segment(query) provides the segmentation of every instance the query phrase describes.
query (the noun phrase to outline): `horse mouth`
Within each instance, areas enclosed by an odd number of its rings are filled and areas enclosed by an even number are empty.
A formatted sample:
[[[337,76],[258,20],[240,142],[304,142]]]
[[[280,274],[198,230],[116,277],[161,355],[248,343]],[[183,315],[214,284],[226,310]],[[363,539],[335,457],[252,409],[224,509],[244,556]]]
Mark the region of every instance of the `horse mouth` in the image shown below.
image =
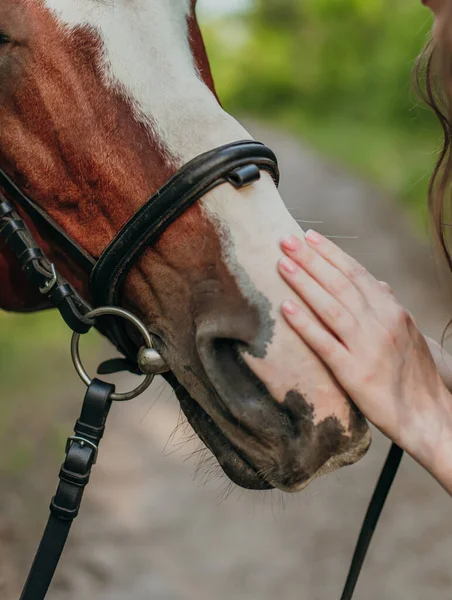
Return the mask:
[[[356,461],[364,455],[370,444],[370,435],[365,419],[351,406],[352,434],[346,433],[338,420],[334,416],[314,425],[313,407],[296,391],[289,392],[283,404],[273,398],[264,385],[244,362],[240,344],[226,340],[216,340],[209,348],[201,349],[200,355],[207,376],[205,410],[198,399],[192,398],[188,391],[179,385],[174,375],[168,374],[167,379],[175,390],[182,409],[195,432],[214,455],[228,478],[240,487],[255,490],[268,490],[276,487],[286,492],[297,492],[304,488],[316,477]]]
[[[268,490],[274,487],[260,474],[258,469],[250,461],[228,438],[216,423],[198,403],[190,395],[186,389],[177,384],[175,376],[171,374],[165,376],[168,381],[174,388],[182,409],[188,421],[201,440],[216,458],[220,466],[228,478],[237,485],[244,488],[254,490]]]

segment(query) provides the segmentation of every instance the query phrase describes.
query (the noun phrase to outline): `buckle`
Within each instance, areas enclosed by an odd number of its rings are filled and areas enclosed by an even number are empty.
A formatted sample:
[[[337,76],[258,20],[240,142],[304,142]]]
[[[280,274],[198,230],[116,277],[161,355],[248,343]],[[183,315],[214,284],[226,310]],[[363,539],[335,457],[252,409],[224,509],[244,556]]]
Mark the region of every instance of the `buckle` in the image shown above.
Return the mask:
[[[67,455],[74,442],[79,444],[82,449],[86,445],[90,447],[94,450],[94,456],[92,464],[96,464],[98,455],[98,446],[93,442],[81,436],[74,435],[68,438],[66,445],[66,449],[65,451]]]
[[[53,289],[58,282],[58,277],[55,266],[52,262],[51,265],[51,271],[52,275],[51,279],[47,281],[43,287],[39,287],[39,290],[42,295],[48,295]]]

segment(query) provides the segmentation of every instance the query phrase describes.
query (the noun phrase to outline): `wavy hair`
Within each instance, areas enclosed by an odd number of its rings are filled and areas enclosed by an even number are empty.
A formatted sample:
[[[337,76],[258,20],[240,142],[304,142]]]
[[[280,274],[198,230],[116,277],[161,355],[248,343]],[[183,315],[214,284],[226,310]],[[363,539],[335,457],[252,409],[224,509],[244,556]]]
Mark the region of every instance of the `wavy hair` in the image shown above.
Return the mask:
[[[443,134],[443,143],[429,185],[428,198],[431,221],[435,239],[452,273],[452,254],[449,244],[449,233],[451,225],[448,221],[450,214],[450,194],[452,179],[452,44],[448,36],[440,34],[430,41],[416,62],[414,73],[414,82],[416,90],[425,103],[430,107],[439,120]]]
[[[443,134],[443,143],[429,183],[428,198],[429,210],[435,245],[439,249],[441,257],[445,259],[450,272],[452,272],[452,253],[450,245],[450,233],[452,228],[450,223],[451,209],[452,165],[452,7],[442,28],[436,31],[434,36],[417,60],[414,72],[414,81],[415,89],[423,100],[432,110],[439,120]],[[443,333],[442,342],[452,325],[452,318]]]

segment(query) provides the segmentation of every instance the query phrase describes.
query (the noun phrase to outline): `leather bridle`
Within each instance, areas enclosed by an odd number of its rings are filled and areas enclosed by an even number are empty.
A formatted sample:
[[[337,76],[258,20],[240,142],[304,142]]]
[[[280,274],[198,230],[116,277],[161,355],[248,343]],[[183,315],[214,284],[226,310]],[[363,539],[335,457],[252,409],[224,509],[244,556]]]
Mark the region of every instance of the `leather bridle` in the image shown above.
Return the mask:
[[[121,285],[133,265],[143,252],[186,210],[209,191],[222,184],[228,182],[238,189],[250,185],[259,179],[261,170],[267,171],[278,186],[280,175],[277,160],[273,152],[263,144],[250,140],[232,143],[202,154],[181,168],[163,187],[159,189],[125,225],[97,260],[91,256],[66,234],[58,224],[32,199],[25,195],[4,171],[0,169],[0,187],[14,204],[3,202],[0,218],[19,209],[32,220],[34,224],[44,232],[48,232],[52,238],[81,269],[90,276],[90,290],[94,306],[119,306]],[[9,239],[14,251],[26,273],[39,288],[52,279],[53,272],[49,263],[35,242],[32,250],[26,250],[14,233],[19,230],[29,238],[29,232],[23,221],[17,215],[2,227],[3,236]],[[82,316],[91,310],[86,302],[65,282],[61,285],[55,285],[47,293],[47,298],[63,312],[63,317],[71,328],[79,333],[85,333],[92,323],[88,325]],[[123,323],[110,319],[100,328],[127,359],[127,366],[134,372],[139,372],[136,362],[137,348],[125,331]],[[69,298],[81,314],[67,309]],[[44,273],[42,279],[34,272],[39,264]],[[68,300],[62,301],[61,294]],[[64,280],[59,276],[59,282]]]
[[[263,144],[252,141],[242,141],[230,144],[203,154],[193,160],[180,169],[127,223],[103,253],[93,269],[91,276],[91,290],[95,304],[99,306],[119,305],[121,287],[132,266],[146,248],[153,244],[166,229],[193,204],[211,190],[221,184],[228,182],[239,190],[260,180],[260,171],[265,170],[271,175],[276,185],[279,184],[280,175],[276,157],[272,151]],[[125,334],[122,321],[114,321],[111,332],[121,350],[130,361],[136,354],[136,347],[130,344],[129,339]]]
[[[80,416],[68,441],[65,459],[59,475],[60,483],[51,503],[49,520],[20,600],[43,600],[54,575],[72,523],[79,510],[84,489],[97,458],[98,448],[112,401],[135,397],[152,381],[153,375],[165,370],[164,361],[152,347],[152,341],[144,326],[136,317],[119,308],[122,284],[136,261],[178,217],[213,188],[226,183],[240,189],[259,181],[262,169],[269,173],[277,186],[280,176],[276,155],[260,142],[245,140],[226,145],[199,156],[180,169],[126,224],[97,260],[84,251],[39,205],[21,191],[8,175],[0,169],[0,212],[0,235],[4,238],[31,282],[60,312],[62,317],[74,333],[72,348],[75,367],[88,386]],[[96,379],[90,380],[81,367],[78,355],[78,336],[95,326],[113,342],[124,357],[123,361],[111,361],[100,369],[100,373],[112,372],[126,368],[135,373],[145,372],[148,376],[144,384],[131,394],[116,394],[114,386]],[[374,531],[402,457],[403,451],[393,444],[365,518],[341,600],[351,599]],[[47,233],[81,269],[90,274],[90,287],[94,310],[57,271],[36,242],[19,213],[29,218],[41,233]],[[140,350],[117,316],[122,316],[137,327],[145,339],[146,347]],[[111,316],[101,321],[97,317],[106,314]]]

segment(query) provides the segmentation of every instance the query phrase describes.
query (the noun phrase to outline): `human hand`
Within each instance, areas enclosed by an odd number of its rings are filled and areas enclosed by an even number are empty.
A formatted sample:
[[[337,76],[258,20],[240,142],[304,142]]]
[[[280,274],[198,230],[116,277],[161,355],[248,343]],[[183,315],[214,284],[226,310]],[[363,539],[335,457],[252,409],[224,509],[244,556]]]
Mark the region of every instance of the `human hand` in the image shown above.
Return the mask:
[[[291,236],[282,242],[281,247],[287,256],[280,261],[279,272],[296,293],[304,300],[318,318],[312,318],[296,302],[286,301],[281,308],[288,323],[326,364],[365,416],[390,438],[404,448],[433,473],[437,476],[440,442],[450,446],[452,435],[452,399],[441,379],[424,336],[420,332],[411,314],[400,305],[387,285],[377,280],[361,265],[331,242],[316,232],[308,232],[304,241]]]

